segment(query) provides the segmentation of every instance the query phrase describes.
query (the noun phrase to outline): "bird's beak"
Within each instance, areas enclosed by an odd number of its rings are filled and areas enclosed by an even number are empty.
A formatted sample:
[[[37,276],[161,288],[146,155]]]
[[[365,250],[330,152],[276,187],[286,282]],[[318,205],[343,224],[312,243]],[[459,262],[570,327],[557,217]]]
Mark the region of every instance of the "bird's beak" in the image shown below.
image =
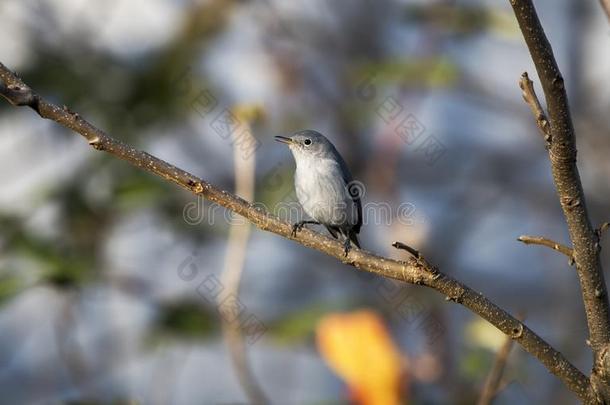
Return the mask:
[[[291,138],[282,136],[275,136],[275,140],[279,142],[284,143],[289,145],[293,144],[293,140]]]

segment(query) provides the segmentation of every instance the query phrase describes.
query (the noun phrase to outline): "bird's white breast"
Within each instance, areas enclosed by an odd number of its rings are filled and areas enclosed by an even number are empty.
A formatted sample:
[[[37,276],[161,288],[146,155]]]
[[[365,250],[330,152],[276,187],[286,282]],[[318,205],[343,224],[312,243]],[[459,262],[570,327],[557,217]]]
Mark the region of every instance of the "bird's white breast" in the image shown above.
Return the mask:
[[[313,159],[300,157],[297,161],[297,166],[295,174],[295,186],[297,197],[305,212],[315,220],[322,223],[340,226],[347,224],[356,225],[358,218],[356,206],[349,194],[341,170],[339,163],[332,159]]]

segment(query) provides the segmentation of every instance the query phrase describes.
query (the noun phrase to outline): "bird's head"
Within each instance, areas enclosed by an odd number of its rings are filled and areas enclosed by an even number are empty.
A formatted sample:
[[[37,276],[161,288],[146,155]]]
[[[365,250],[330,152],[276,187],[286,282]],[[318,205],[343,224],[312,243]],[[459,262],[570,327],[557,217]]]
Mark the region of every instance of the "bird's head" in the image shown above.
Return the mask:
[[[315,157],[322,158],[331,158],[335,156],[336,152],[334,147],[328,139],[317,131],[309,130],[303,130],[296,133],[289,137],[281,136],[276,136],[274,140],[287,144],[296,160]]]

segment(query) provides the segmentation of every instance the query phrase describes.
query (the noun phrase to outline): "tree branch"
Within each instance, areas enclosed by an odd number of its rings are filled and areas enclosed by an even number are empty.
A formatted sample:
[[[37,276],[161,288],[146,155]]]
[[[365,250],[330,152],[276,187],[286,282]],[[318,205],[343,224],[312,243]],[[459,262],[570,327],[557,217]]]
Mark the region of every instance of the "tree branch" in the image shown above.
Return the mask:
[[[606,358],[609,351],[610,335],[610,310],[604,276],[599,256],[599,240],[588,216],[584,194],[576,162],[576,147],[574,130],[562,75],[558,67],[550,44],[539,21],[535,8],[531,0],[510,0],[511,4],[539,76],[544,93],[549,115],[551,139],[549,150],[553,178],[567,224],[570,237],[573,247],[576,268],[580,282],[590,336],[590,340],[594,355],[594,367],[591,379],[600,398],[610,401],[610,362]]]
[[[570,261],[570,265],[574,264],[573,263],[573,250],[570,248],[547,238],[527,235],[523,235],[517,238],[517,240],[526,244],[534,244],[548,247],[566,255]]]
[[[363,250],[353,249],[345,258],[343,243],[304,228],[298,235],[292,235],[292,225],[232,194],[222,190],[191,174],[147,153],[131,147],[111,137],[85,120],[77,114],[48,102],[32,92],[24,99],[37,101],[28,104],[44,118],[52,120],[82,135],[95,149],[109,153],[133,165],[174,183],[189,191],[244,217],[260,229],[274,233],[326,254],[361,270],[408,283],[427,286],[443,294],[451,300],[464,306],[488,321],[519,344],[528,352],[539,360],[552,373],[562,380],[564,384],[580,398],[585,400],[591,397],[592,391],[587,377],[573,365],[560,353],[521,322],[496,305],[484,296],[449,276],[413,258],[406,262],[381,257]],[[23,82],[0,62],[0,80],[4,81],[6,87],[13,86],[29,89]],[[5,92],[1,94],[11,101],[11,94]]]
[[[231,313],[235,304],[231,298],[239,296],[243,272],[251,230],[251,224],[247,222],[243,224],[234,225],[230,228],[225,257],[225,263],[221,278],[221,283],[225,288],[218,298],[218,303],[222,313]],[[248,399],[248,403],[255,405],[261,405],[270,403],[252,371],[248,358],[246,345],[239,319],[230,319],[226,316],[222,316],[223,332],[224,338],[229,350],[237,377]],[[235,194],[240,195],[247,199],[253,200],[255,193],[255,176],[256,168],[254,155],[249,159],[241,159],[239,148],[234,148]],[[244,119],[249,127],[252,120],[248,117],[239,117]],[[249,130],[245,136],[251,136]]]
[[[527,72],[524,72],[521,77],[519,83],[524,101],[529,105],[536,120],[538,126],[543,135],[546,142],[550,143],[551,138],[549,122],[537,96],[534,89],[533,83],[529,78]]]
[[[497,395],[502,378],[508,359],[511,350],[513,345],[513,340],[507,337],[497,353],[492,367],[487,377],[479,399],[476,405],[490,405],[495,396]]]

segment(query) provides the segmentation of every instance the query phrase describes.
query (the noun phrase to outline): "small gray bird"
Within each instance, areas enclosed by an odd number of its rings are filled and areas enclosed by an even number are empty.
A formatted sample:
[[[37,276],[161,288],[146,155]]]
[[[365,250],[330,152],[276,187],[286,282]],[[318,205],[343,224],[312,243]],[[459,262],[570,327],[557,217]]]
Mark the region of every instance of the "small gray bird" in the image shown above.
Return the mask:
[[[293,235],[302,229],[305,224],[313,224],[324,225],[334,238],[339,239],[338,235],[343,236],[346,257],[351,249],[350,241],[360,248],[357,235],[362,225],[362,210],[361,199],[364,190],[360,182],[354,182],[345,162],[332,143],[320,133],[312,130],[305,130],[296,133],[290,137],[276,136],[277,141],[287,144],[296,162],[295,181],[295,187],[298,200],[305,212],[314,221],[301,221],[293,224]]]

